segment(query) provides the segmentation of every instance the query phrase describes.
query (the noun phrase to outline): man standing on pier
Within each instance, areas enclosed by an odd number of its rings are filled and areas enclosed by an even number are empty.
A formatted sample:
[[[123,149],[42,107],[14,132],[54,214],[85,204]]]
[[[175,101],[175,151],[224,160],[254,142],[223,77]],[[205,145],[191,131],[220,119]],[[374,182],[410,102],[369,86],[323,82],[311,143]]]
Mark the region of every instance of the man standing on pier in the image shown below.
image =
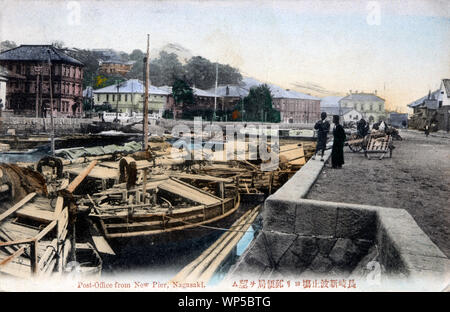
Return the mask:
[[[315,130],[317,130],[317,141],[316,150],[314,156],[311,158],[315,159],[316,156],[319,151],[321,151],[321,161],[325,161],[324,160],[323,158],[325,149],[326,149],[327,137],[330,127],[330,126],[329,122],[325,120],[327,116],[326,112],[322,112],[321,115],[321,120],[317,121],[314,127]]]
[[[333,131],[333,138],[334,136],[333,142],[331,158],[332,158],[332,168],[336,169],[340,169],[344,163],[344,151],[343,153],[344,144],[346,137],[344,129],[342,126],[339,122],[339,115],[333,115],[333,122],[335,125],[335,127]]]

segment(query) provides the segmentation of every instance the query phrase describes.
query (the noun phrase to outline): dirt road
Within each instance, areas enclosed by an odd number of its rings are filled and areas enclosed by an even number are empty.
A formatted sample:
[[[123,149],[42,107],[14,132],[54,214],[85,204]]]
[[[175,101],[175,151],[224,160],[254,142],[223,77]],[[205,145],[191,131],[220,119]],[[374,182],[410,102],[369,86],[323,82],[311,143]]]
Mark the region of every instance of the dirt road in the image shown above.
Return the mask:
[[[380,161],[377,157],[369,160],[361,153],[352,153],[347,146],[344,150],[345,164],[342,169],[331,169],[328,164],[306,198],[322,200],[375,205],[405,209],[410,213],[421,228],[446,255],[450,257],[450,198],[449,194],[450,182],[450,139],[431,137],[426,138],[425,135],[408,131],[401,132],[404,141],[394,141],[395,147],[392,158],[384,158]]]

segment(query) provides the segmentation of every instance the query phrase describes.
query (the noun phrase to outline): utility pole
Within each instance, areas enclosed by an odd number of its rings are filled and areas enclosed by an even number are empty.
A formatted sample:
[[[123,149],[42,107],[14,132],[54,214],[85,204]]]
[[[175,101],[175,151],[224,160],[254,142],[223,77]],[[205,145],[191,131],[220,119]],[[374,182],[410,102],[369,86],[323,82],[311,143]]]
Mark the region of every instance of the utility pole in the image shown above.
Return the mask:
[[[41,72],[42,66],[34,66],[34,69],[37,75],[36,76],[36,86],[35,90],[36,94],[36,99],[35,108],[36,118],[39,118],[39,81],[40,76],[39,78]]]
[[[49,83],[50,101],[50,105],[51,115],[50,113],[51,119],[51,155],[54,156],[55,150],[55,136],[54,127],[53,108],[53,103],[52,84],[52,76],[51,71],[52,67],[51,60],[51,53],[49,48],[47,51],[48,55],[49,75]]]
[[[119,80],[116,80],[117,95],[115,96],[117,96],[116,103],[116,121],[119,122],[118,114],[119,106],[119,90],[120,86],[119,84]]]
[[[213,119],[214,121],[216,120],[216,116],[217,100],[217,94],[218,78],[218,62],[216,62],[216,74],[215,85],[214,102],[214,110]]]
[[[143,146],[144,150],[147,150],[148,144],[148,113],[149,91],[149,39],[150,35],[148,33],[147,36],[147,51],[146,55],[144,59],[145,71],[144,75],[145,81],[145,95],[144,99],[143,118]]]

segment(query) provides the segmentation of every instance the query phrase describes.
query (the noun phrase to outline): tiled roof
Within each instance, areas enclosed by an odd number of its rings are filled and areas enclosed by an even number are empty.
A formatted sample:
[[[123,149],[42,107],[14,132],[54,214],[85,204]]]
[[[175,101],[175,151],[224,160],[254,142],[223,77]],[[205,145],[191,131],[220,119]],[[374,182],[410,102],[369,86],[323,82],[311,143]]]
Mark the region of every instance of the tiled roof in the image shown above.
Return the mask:
[[[119,84],[119,91],[116,84],[105,87],[100,89],[94,90],[94,94],[101,93],[144,93],[145,87],[143,83],[137,79],[130,79]],[[169,95],[169,92],[154,86],[150,85],[149,88],[149,94],[156,95]]]
[[[204,97],[214,97],[214,89],[212,89],[212,92],[196,88],[192,88],[194,93],[194,95]],[[170,95],[172,92],[172,87],[168,86],[160,86],[162,87],[157,87],[169,93]],[[217,96],[219,96],[218,94]]]
[[[251,88],[256,87],[264,83],[262,82],[250,77],[245,77],[239,85],[224,85],[218,86],[217,91],[217,97],[244,97],[248,95]],[[319,98],[293,90],[286,90],[283,88],[273,84],[266,83],[270,90],[273,97],[274,98],[303,99],[320,100]],[[214,94],[214,87],[206,91]],[[226,91],[228,86],[228,92]]]
[[[323,98],[322,98],[320,103],[321,107],[338,107],[339,105],[339,100],[342,99],[342,96],[328,96]]]
[[[48,51],[50,51],[50,58],[52,62],[61,62],[68,63],[76,65],[83,66],[83,63],[71,57],[64,53],[60,50],[51,45],[21,45],[21,46],[8,50],[4,51],[0,53],[0,60],[21,61],[36,61],[47,62],[49,57]]]
[[[333,106],[331,107],[321,107],[321,112],[326,112],[328,116],[337,115],[339,115],[339,107],[335,107]],[[346,114],[351,111],[355,109],[354,108],[346,107],[342,107],[341,109],[341,113],[342,115]]]
[[[372,93],[352,93],[342,98],[340,101],[352,100],[353,101],[384,101],[385,100],[376,95]]]
[[[419,99],[407,105],[407,106],[411,108],[419,106],[427,99],[429,95],[427,94],[426,96],[422,97]],[[431,98],[437,99],[439,95],[440,91],[440,89],[434,90],[436,91],[431,92]]]

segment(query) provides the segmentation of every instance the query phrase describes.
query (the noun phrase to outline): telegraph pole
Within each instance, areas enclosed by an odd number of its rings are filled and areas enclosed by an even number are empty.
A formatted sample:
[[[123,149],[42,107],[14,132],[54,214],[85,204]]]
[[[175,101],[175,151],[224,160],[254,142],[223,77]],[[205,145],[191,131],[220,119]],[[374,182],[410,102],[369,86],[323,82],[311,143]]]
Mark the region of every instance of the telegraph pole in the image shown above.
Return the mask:
[[[118,114],[119,106],[119,90],[120,86],[119,84],[119,80],[116,80],[117,86],[116,85],[117,90],[117,94],[116,97],[117,95],[116,104],[116,122],[119,122]]]
[[[217,100],[217,94],[218,78],[218,64],[216,61],[216,74],[215,85],[214,102],[214,108],[213,121],[217,120],[216,119]]]
[[[50,105],[51,115],[50,113],[51,119],[51,155],[54,156],[55,150],[55,136],[54,127],[53,108],[53,103],[52,84],[52,76],[51,71],[52,67],[51,60],[51,53],[49,48],[47,51],[48,55],[49,75],[49,83],[50,101]]]
[[[147,36],[147,52],[145,58],[144,57],[145,73],[144,77],[145,79],[145,95],[144,99],[143,116],[143,146],[144,150],[147,150],[148,144],[148,113],[149,91],[149,39],[150,35],[148,33]]]

